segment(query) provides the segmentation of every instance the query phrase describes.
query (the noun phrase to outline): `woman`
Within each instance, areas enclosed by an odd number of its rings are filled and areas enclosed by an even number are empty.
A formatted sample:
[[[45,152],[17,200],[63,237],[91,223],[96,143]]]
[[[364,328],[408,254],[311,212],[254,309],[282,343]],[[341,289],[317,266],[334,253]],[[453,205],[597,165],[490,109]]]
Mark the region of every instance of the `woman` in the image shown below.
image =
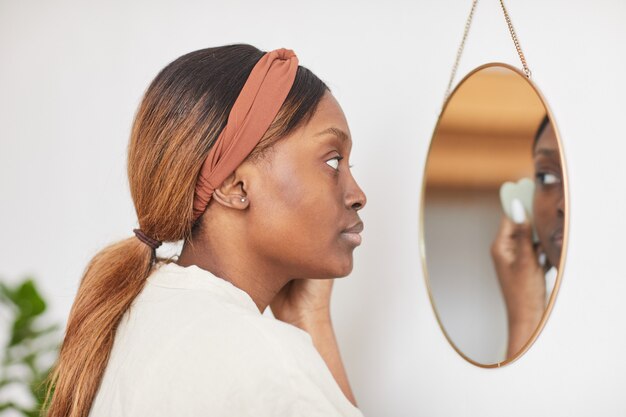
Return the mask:
[[[129,144],[128,175],[139,224],[134,236],[111,246],[96,255],[87,268],[69,317],[65,339],[50,382],[55,384],[47,416],[296,416],[359,416],[335,340],[329,312],[332,278],[348,275],[352,269],[352,251],[360,244],[363,225],[357,213],[367,200],[349,171],[351,139],[343,112],[325,84],[299,63],[292,51],[283,49],[266,53],[246,44],[204,49],[184,55],[165,67],[150,85],[136,115]],[[185,240],[182,252],[174,262],[156,257],[160,242]],[[269,305],[276,319],[261,314]]]
[[[563,241],[564,221],[564,195],[563,172],[556,133],[550,119],[545,115],[536,132],[533,144],[533,160],[535,175],[535,186],[532,219],[539,241],[538,245],[533,243],[533,226],[527,216],[520,201],[513,201],[513,212],[515,221],[503,216],[498,234],[491,248],[492,256],[507,308],[509,335],[507,351],[507,358],[511,358],[523,348],[537,328],[543,316],[546,306],[546,300],[552,289],[561,257]]]

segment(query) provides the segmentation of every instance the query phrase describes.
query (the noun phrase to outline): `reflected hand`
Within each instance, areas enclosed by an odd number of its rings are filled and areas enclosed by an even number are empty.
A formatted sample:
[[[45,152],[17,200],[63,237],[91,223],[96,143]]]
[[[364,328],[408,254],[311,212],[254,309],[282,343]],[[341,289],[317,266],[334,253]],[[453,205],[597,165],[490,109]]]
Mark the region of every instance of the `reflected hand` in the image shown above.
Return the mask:
[[[270,305],[273,314],[278,319],[296,326],[304,330],[307,330],[314,326],[323,322],[330,322],[330,300],[334,279],[294,279],[286,284],[273,299]]]
[[[521,223],[516,223],[505,216],[502,219],[498,233],[491,247],[491,253],[506,305],[508,317],[509,329],[508,358],[516,353],[528,340],[537,327],[543,315],[545,308],[545,297],[546,293],[544,271],[537,259],[537,253],[532,240],[532,227],[525,217]]]

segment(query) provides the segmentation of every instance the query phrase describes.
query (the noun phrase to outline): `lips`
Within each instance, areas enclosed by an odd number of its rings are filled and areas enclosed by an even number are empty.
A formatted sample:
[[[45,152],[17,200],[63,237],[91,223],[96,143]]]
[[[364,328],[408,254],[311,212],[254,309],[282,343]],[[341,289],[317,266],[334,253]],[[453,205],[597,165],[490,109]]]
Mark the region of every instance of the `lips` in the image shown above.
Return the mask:
[[[562,246],[563,242],[563,229],[556,229],[552,234],[550,238],[552,242],[560,246]]]
[[[352,226],[342,231],[341,236],[354,246],[358,246],[362,243],[362,238],[360,234],[363,230],[364,226],[361,220]]]
[[[342,233],[360,233],[363,231],[364,227],[364,225],[362,221],[360,221],[358,222],[352,226],[344,230]]]

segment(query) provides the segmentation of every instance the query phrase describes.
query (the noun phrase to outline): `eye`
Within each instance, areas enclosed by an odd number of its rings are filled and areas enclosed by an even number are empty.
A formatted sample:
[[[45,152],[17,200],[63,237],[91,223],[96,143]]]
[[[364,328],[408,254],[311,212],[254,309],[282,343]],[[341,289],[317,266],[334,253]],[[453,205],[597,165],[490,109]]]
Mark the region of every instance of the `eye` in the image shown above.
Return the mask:
[[[550,173],[540,172],[536,174],[536,178],[538,182],[542,185],[551,185],[556,184],[561,182],[560,178],[556,175]]]
[[[339,161],[343,159],[343,157],[339,156],[337,156],[326,161],[326,163],[330,166],[334,168],[332,169],[338,170],[339,162]]]

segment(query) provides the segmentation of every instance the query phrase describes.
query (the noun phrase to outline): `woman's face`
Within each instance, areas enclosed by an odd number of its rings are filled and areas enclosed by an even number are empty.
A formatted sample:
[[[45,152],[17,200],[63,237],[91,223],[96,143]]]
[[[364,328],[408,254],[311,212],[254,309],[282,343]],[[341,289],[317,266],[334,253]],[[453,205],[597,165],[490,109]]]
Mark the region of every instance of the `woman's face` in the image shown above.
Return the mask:
[[[327,92],[320,102],[314,115],[309,122],[275,144],[261,161],[257,162],[259,174],[250,188],[249,201],[249,240],[255,246],[254,250],[267,261],[278,267],[292,278],[328,278],[344,276],[351,272],[353,264],[352,251],[360,244],[362,223],[357,213],[366,203],[366,197],[350,172],[349,160],[352,143],[346,119],[340,106],[333,96]]]
[[[562,251],[564,222],[564,195],[563,174],[557,139],[552,123],[548,123],[538,139],[534,149],[533,155],[536,185],[533,204],[534,220],[540,243],[551,265],[558,267]]]

